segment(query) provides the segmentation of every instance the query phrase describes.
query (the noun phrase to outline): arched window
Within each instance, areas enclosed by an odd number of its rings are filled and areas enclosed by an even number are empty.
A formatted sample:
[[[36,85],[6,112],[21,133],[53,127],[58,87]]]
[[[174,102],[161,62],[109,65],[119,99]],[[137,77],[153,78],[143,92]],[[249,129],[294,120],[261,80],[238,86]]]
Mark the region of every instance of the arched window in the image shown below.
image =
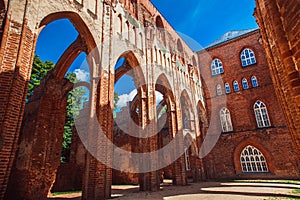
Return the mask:
[[[253,88],[254,87],[258,87],[258,82],[256,76],[252,76],[251,79]]]
[[[214,59],[211,64],[212,75],[215,75],[224,73],[223,66],[221,60],[217,59]]]
[[[154,47],[154,60],[157,64],[158,60],[158,55],[156,47]]]
[[[190,163],[189,152],[188,148],[185,148],[184,154],[185,156],[185,163],[186,169],[187,171],[191,170]]]
[[[247,48],[245,49],[241,52],[241,56],[240,56],[242,64],[243,67],[257,63],[256,62],[256,60],[254,52],[250,49]]]
[[[235,80],[233,83],[233,87],[235,92],[239,91],[239,85],[237,81]]]
[[[132,32],[130,40],[130,42],[136,46],[137,44],[137,37],[136,28],[134,27],[132,27],[131,32]]]
[[[231,92],[230,87],[231,86],[227,83],[225,83],[225,90],[226,94],[229,94]]]
[[[228,132],[233,131],[233,129],[231,119],[230,113],[228,109],[226,108],[222,108],[220,112],[220,119],[222,128],[222,132]]]
[[[259,128],[264,127],[269,127],[271,125],[270,122],[268,114],[267,109],[264,103],[258,100],[254,105],[254,110],[257,123],[257,124]]]
[[[240,156],[240,160],[243,173],[244,172],[268,172],[268,168],[266,160],[263,154],[256,148],[250,145],[246,146],[248,147],[245,147]]]
[[[248,83],[246,78],[243,78],[242,81],[243,89],[245,89],[245,90],[249,88]]]
[[[117,32],[120,34],[122,34],[122,19],[121,15],[118,15],[117,24]]]
[[[158,51],[159,53],[159,60],[158,62],[161,66],[162,64],[162,54],[160,50]]]
[[[138,49],[139,47],[142,51],[143,47],[143,38],[142,33],[139,33],[139,40],[138,45],[139,43]]]
[[[222,85],[218,84],[216,90],[218,96],[222,95],[222,91],[221,86]]]
[[[125,24],[124,37],[125,39],[130,40],[129,24],[128,20],[127,22],[126,20]]]

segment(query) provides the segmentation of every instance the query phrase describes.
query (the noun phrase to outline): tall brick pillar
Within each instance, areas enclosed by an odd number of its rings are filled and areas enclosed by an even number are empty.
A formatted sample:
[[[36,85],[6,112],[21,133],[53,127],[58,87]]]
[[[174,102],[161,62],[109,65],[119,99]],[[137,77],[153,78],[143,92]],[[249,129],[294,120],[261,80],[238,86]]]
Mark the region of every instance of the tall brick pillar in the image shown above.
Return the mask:
[[[27,84],[29,79],[34,50],[34,46],[36,37],[32,30],[33,28],[28,26],[28,25],[25,13],[26,1],[9,1],[9,4],[4,28],[0,50],[0,89],[1,93],[0,104],[0,179],[0,199],[4,199],[4,194],[6,190],[9,176],[14,158],[22,120],[25,103],[25,99],[27,91]]]
[[[148,85],[148,93],[147,97],[142,98],[142,126],[144,127],[148,126],[145,134],[150,135],[155,135],[150,137],[145,140],[144,139],[140,139],[142,150],[144,152],[153,152],[158,149],[158,134],[152,134],[157,132],[157,128],[156,111],[152,108],[156,108],[155,96],[154,92],[153,85]],[[155,191],[159,190],[160,185],[159,178],[159,171],[154,171],[146,173],[141,173],[139,176],[139,183],[141,191]],[[140,164],[141,169],[148,166],[155,166],[158,161],[158,155],[152,155],[153,157],[150,156],[144,160],[140,160]]]
[[[91,79],[90,119],[87,122],[88,130],[87,137],[88,143],[86,161],[84,169],[83,182],[83,189],[82,200],[97,199],[103,199],[110,198],[111,194],[112,176],[112,171],[111,166],[112,160],[112,153],[113,149],[109,146],[104,137],[113,142],[113,110],[112,112],[114,95],[114,76],[111,72],[115,67],[111,65],[112,55],[112,49],[114,48],[111,40],[112,34],[112,6],[109,1],[104,1],[104,3],[100,5],[102,22],[101,26],[102,30],[102,37],[104,48],[98,48],[88,56],[89,63],[92,68]],[[95,152],[92,154],[91,150]]]
[[[287,124],[292,135],[293,140],[299,159],[300,157],[300,80],[300,47],[299,43],[300,23],[299,17],[300,13],[300,5],[298,0],[292,0],[288,1],[282,0],[256,0],[256,5],[255,16],[260,27],[264,46],[267,54],[267,59],[269,63],[271,75],[273,80],[277,96],[283,108]]]
[[[175,150],[176,152],[176,156],[178,153],[183,154],[175,161],[174,166],[174,177],[173,179],[175,180],[174,184],[177,185],[186,185],[187,183],[187,179],[185,166],[184,149],[184,142],[183,135],[182,122],[180,106],[178,104],[176,111],[176,118],[173,122],[177,122],[177,126],[178,128],[176,134],[178,134],[179,139],[177,143],[177,146]]]
[[[182,167],[181,162],[182,162],[181,158],[182,156],[173,163],[172,164],[172,181],[174,185],[184,185],[183,182],[184,184],[182,173]],[[172,109],[168,112],[169,118],[168,116],[169,122],[169,127],[171,130],[170,140],[174,139],[174,137],[177,133],[178,135],[177,121],[175,108],[170,108]],[[175,150],[174,148],[174,152],[170,152],[174,155],[171,156],[176,156],[176,152],[178,149],[180,145],[180,144],[176,143],[177,147]],[[183,143],[183,136],[182,138],[181,137]],[[183,145],[182,143],[182,147],[183,149]],[[186,170],[184,169],[183,169],[184,171]],[[183,150],[182,151],[183,153]]]
[[[87,150],[86,162],[85,163],[83,179],[83,189],[82,199],[86,200],[93,199],[103,199],[111,197],[112,174],[112,170],[110,167],[112,156],[112,150],[104,138],[105,137],[113,143],[113,125],[112,127],[113,119],[112,108],[110,99],[113,99],[112,93],[113,85],[111,82],[113,76],[112,74],[108,75],[107,71],[101,71],[100,82],[98,83],[96,78],[92,80],[92,85],[91,89],[93,94],[91,102],[90,119],[87,119],[85,126],[87,126],[86,137],[88,146],[85,146]]]

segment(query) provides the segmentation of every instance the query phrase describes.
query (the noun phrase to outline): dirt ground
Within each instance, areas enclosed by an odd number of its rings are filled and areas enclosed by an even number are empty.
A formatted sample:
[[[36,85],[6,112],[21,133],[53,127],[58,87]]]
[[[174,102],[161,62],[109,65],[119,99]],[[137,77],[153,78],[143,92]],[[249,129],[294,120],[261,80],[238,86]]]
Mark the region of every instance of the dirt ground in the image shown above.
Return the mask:
[[[300,194],[294,194],[292,190],[300,189],[300,184],[264,183],[234,182],[211,182],[191,183],[186,186],[172,186],[170,182],[168,181],[161,186],[161,190],[156,192],[140,192],[138,186],[121,185],[112,187],[112,199],[117,200],[140,200],[144,199],[149,200],[196,200],[200,199],[211,200],[245,200],[264,199],[268,200],[279,199],[300,199]],[[53,200],[68,199],[77,200],[81,199],[81,192],[52,196],[48,199]]]

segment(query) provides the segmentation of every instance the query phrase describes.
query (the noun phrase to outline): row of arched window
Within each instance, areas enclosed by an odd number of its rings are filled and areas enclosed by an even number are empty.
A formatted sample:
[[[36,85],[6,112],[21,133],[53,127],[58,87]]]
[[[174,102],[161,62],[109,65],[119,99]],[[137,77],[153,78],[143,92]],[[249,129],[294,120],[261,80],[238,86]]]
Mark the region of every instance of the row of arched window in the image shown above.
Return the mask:
[[[242,67],[244,67],[255,64],[256,63],[256,59],[255,56],[254,51],[248,48],[246,48],[241,52],[240,56]],[[211,69],[212,75],[216,75],[224,73],[223,64],[221,60],[217,58],[213,60],[211,64]]]
[[[263,101],[257,100],[253,107],[256,120],[257,124],[258,127],[261,128],[267,127],[271,126],[271,125],[268,114],[266,105],[262,102]],[[228,132],[233,131],[233,129],[230,112],[227,108],[222,108],[220,111],[220,119],[222,130],[222,132]]]
[[[243,78],[242,81],[242,86],[244,90],[245,90],[249,89],[249,85],[248,82],[246,78]],[[256,76],[252,76],[251,79],[252,87],[258,87],[258,82]],[[233,90],[236,92],[240,90],[240,87],[238,81],[234,80],[233,83]],[[216,88],[216,92],[218,96],[222,95],[223,94],[221,85],[219,83]],[[225,93],[227,94],[231,93],[231,89],[229,83],[225,83],[224,88],[225,86]]]

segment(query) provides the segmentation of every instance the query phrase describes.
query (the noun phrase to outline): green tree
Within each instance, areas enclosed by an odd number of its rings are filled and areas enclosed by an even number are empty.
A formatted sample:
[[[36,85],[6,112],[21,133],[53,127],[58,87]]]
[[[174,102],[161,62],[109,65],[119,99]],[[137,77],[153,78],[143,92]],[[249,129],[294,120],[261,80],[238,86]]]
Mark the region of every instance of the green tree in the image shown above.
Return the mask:
[[[40,56],[35,55],[34,57],[32,69],[31,75],[28,88],[27,98],[26,99],[28,103],[28,100],[33,94],[34,89],[38,86],[39,86],[42,79],[46,77],[47,73],[55,67],[54,63],[50,61],[43,62],[39,57]]]
[[[68,93],[67,108],[66,115],[66,119],[64,129],[63,141],[62,146],[61,162],[67,162],[69,161],[70,153],[70,149],[72,141],[72,135],[73,129],[75,125],[75,118],[79,115],[80,111],[83,107],[85,102],[88,100],[86,96],[86,90],[82,87],[77,87],[72,90]],[[65,77],[71,81],[69,82],[75,83],[79,82],[74,73],[67,73]]]

